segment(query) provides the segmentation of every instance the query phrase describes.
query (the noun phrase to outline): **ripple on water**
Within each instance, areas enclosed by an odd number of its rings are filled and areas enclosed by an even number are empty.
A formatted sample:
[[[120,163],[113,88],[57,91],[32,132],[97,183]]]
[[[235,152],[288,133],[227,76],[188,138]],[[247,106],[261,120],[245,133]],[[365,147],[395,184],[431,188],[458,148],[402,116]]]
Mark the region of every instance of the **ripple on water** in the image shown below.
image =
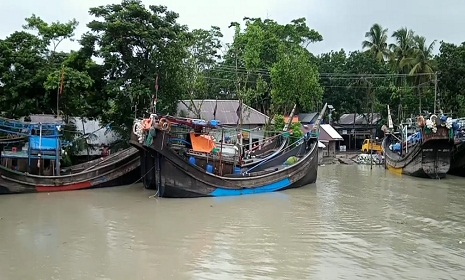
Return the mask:
[[[465,245],[457,242],[465,240],[465,188],[461,187],[465,179],[423,180],[393,176],[382,169],[335,165],[320,168],[317,184],[279,193],[220,199],[147,199],[151,193],[138,186],[52,194],[46,197],[36,195],[0,197],[0,213],[7,213],[8,219],[0,220],[0,273],[2,279],[76,279],[303,279],[465,279]]]

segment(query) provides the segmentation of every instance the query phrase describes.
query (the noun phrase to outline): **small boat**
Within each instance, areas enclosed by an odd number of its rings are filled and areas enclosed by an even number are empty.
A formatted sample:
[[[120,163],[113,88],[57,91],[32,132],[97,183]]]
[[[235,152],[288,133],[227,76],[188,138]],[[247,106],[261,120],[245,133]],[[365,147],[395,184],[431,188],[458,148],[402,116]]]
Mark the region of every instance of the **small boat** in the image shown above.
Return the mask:
[[[453,147],[453,129],[452,119],[445,116],[438,117],[433,114],[425,121],[423,116],[418,116],[416,127],[412,135],[407,135],[408,126],[401,126],[402,136],[399,138],[385,129],[385,137],[383,141],[383,147],[385,158],[385,165],[387,169],[395,173],[426,178],[444,178],[449,170],[451,161],[451,151]]]
[[[265,160],[244,171],[237,169],[225,173],[220,163],[207,164],[204,168],[197,165],[195,158],[191,157],[186,160],[185,155],[172,148],[169,141],[170,137],[170,122],[164,117],[152,114],[149,120],[135,120],[134,126],[138,126],[142,122],[146,124],[150,124],[144,132],[139,129],[134,129],[129,143],[143,152],[143,158],[149,158],[153,164],[148,170],[147,174],[151,173],[159,197],[181,198],[227,196],[242,195],[277,191],[299,187],[316,182],[318,166],[318,139],[319,125],[328,104],[325,104],[311,132],[309,132],[289,150],[278,155],[271,155]],[[203,137],[200,133],[195,137]]]
[[[60,161],[62,153],[60,137],[61,123],[37,123],[21,122],[14,120],[0,119],[0,131],[11,135],[18,134],[24,141],[20,142],[18,136],[13,144],[12,140],[3,146],[13,146],[8,150],[1,151],[0,166],[0,194],[65,191],[112,186],[123,184],[133,183],[135,178],[140,178],[137,174],[140,163],[138,150],[132,147],[112,154],[105,157],[66,168],[60,168]]]

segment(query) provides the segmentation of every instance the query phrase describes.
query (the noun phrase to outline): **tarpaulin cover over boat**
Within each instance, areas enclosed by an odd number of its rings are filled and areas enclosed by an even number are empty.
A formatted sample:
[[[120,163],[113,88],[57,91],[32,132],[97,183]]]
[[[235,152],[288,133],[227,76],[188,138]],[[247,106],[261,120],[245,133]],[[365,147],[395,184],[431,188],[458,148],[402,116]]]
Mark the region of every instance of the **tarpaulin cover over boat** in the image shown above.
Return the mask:
[[[207,135],[202,135],[196,134],[192,131],[190,134],[191,144],[192,142],[192,147],[194,151],[199,152],[211,153],[212,151],[216,146],[214,141],[212,137]]]

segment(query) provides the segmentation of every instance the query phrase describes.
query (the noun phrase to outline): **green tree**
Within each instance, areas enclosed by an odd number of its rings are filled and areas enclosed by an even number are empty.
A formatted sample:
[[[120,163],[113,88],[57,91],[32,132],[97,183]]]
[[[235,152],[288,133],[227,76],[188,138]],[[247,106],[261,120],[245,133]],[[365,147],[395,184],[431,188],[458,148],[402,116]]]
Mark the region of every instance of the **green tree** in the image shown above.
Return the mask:
[[[26,24],[22,27],[27,30],[31,30],[36,31],[39,37],[42,38],[42,41],[46,47],[51,46],[51,52],[55,53],[58,46],[63,40],[67,39],[73,41],[74,32],[78,25],[78,22],[74,19],[71,20],[65,23],[58,22],[54,22],[50,24],[45,22],[39,17],[34,14],[32,16],[26,19]]]
[[[321,41],[322,37],[319,33],[307,26],[305,18],[301,18],[293,20],[289,23],[284,25],[279,24],[275,21],[269,19],[263,20],[260,18],[250,18],[244,17],[245,27],[242,31],[240,24],[236,22],[231,23],[231,27],[235,28],[234,41],[229,47],[222,64],[218,66],[218,72],[223,73],[217,78],[230,81],[229,85],[223,83],[222,90],[235,91],[235,96],[244,99],[246,103],[269,115],[273,112],[270,109],[272,101],[272,84],[270,74],[270,70],[281,58],[285,57],[280,50],[284,48],[295,50],[304,50],[307,45],[313,42]]]
[[[383,62],[389,55],[389,51],[387,42],[388,34],[387,36],[388,29],[384,29],[380,24],[376,23],[370,29],[365,35],[366,40],[363,41],[362,44],[363,49],[367,49],[367,51],[373,55],[378,61]]]
[[[0,81],[2,85],[2,93],[0,96],[0,101],[2,105],[2,114],[7,117],[11,118],[15,118],[27,115],[34,112],[37,113],[43,106],[42,102],[44,94],[44,89],[42,85],[44,78],[43,68],[46,62],[43,56],[45,50],[44,46],[39,38],[23,31],[19,31],[12,34],[4,40],[0,40]]]
[[[280,55],[279,60],[275,63],[271,69],[271,80],[273,88],[271,92],[274,112],[286,114],[290,111],[295,103],[304,112],[310,112],[317,109],[317,105],[321,102],[323,91],[319,84],[319,79],[318,70],[311,60],[307,52],[301,49],[289,50],[283,46],[280,49]]]
[[[393,32],[392,37],[395,41],[395,43],[390,44],[389,48],[391,52],[391,63],[395,71],[402,74],[408,74],[410,70],[405,65],[401,68],[401,61],[412,56],[414,49],[415,45],[414,36],[414,31],[405,27],[403,27]]]
[[[91,31],[84,40],[88,43],[94,42],[99,47],[94,54],[103,59],[105,66],[105,75],[108,81],[105,86],[105,94],[109,99],[109,109],[104,112],[104,120],[108,122],[113,121],[123,136],[129,135],[128,130],[132,123],[133,109],[136,105],[139,115],[151,107],[151,103],[155,93],[155,78],[158,74],[160,100],[157,104],[157,111],[165,113],[175,113],[177,105],[177,101],[187,94],[184,68],[182,64],[187,57],[188,36],[187,27],[177,23],[178,14],[168,10],[165,6],[156,6],[152,5],[145,7],[140,0],[124,0],[119,4],[101,6],[90,9],[90,14],[98,19],[87,24]],[[88,45],[88,49],[93,48]]]
[[[428,84],[432,82],[435,70],[434,69],[434,58],[433,51],[436,41],[434,40],[431,44],[427,45],[425,37],[419,36],[413,36],[414,44],[414,48],[412,52],[411,56],[403,58],[400,63],[400,68],[408,67],[410,70],[409,75],[413,76],[414,83],[417,88],[419,100],[419,113],[422,114],[422,101],[425,97],[430,99],[432,97],[424,95],[427,93],[424,89]]]
[[[453,112],[454,116],[459,117],[465,116],[465,42],[457,46],[451,43],[441,42],[440,49],[440,53],[437,59],[440,83],[439,86],[443,103],[442,107],[447,112]]]

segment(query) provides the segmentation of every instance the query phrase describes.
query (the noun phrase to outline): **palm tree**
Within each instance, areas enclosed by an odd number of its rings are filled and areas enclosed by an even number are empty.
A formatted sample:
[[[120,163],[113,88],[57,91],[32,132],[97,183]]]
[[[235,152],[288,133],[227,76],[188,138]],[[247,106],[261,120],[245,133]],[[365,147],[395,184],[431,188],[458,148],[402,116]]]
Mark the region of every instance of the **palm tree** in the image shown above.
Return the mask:
[[[416,76],[414,80],[418,90],[420,104],[419,102],[420,114],[421,112],[421,91],[420,86],[429,82],[432,81],[434,73],[434,66],[433,51],[436,40],[432,41],[431,44],[427,45],[425,37],[421,36],[414,36],[413,39],[414,45],[414,49],[409,57],[404,57],[401,61],[399,66],[402,68],[406,67],[410,68],[409,75]]]
[[[365,35],[366,40],[362,41],[362,47],[372,54],[378,61],[383,62],[389,55],[389,51],[387,42],[388,34],[387,36],[388,29],[383,29],[382,26],[376,23],[370,29]]]
[[[391,52],[391,62],[395,70],[399,73],[406,74],[411,70],[406,67],[399,67],[402,60],[409,57],[413,55],[413,51],[415,46],[414,36],[414,31],[410,29],[410,30],[404,27],[393,32],[391,37],[394,38],[396,43],[388,45]]]

